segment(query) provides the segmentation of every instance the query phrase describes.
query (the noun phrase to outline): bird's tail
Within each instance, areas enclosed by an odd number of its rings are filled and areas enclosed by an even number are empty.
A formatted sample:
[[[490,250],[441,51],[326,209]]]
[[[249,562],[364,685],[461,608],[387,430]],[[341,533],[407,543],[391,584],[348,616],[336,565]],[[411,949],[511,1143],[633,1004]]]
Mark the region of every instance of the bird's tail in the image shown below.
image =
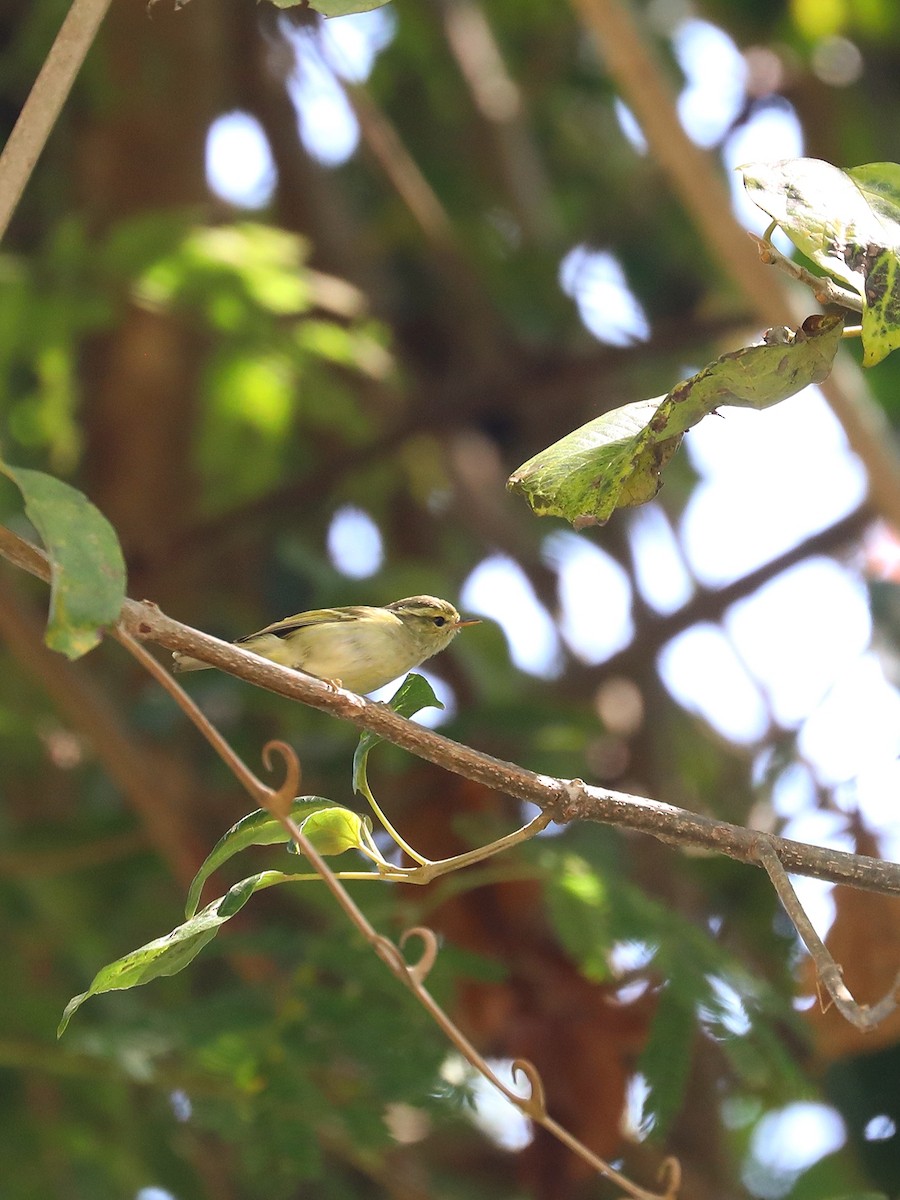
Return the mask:
[[[181,652],[175,651],[173,654],[173,662],[172,669],[174,673],[183,673],[206,669],[210,669],[208,664]]]

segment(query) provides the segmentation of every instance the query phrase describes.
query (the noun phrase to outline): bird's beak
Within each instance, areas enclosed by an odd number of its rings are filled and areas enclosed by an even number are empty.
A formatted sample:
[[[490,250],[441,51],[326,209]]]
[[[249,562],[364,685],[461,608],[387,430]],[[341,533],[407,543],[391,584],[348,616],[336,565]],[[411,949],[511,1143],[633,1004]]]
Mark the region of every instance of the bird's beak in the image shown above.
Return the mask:
[[[465,619],[463,620],[458,620],[455,624],[455,628],[458,629],[468,626],[476,625],[482,623],[481,619]]]

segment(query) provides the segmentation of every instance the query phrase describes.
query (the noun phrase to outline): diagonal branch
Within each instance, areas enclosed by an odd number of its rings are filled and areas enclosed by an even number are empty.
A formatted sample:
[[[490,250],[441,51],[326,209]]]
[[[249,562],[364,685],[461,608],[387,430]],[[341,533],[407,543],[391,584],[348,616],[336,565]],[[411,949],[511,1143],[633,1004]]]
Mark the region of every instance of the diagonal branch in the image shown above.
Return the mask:
[[[722,854],[759,867],[758,832],[643,797],[592,786],[579,779],[565,780],[542,775],[461,744],[398,716],[386,707],[308,675],[281,666],[173,620],[152,603],[126,600],[118,626],[139,640],[148,640],[170,649],[185,652],[257,686],[328,713],[359,728],[367,729],[418,757],[485,786],[538,806],[558,824],[587,819],[650,835],[670,844]],[[872,891],[900,895],[900,864],[775,837],[770,840],[786,870]],[[46,555],[0,526],[0,554],[42,578],[50,578]]]

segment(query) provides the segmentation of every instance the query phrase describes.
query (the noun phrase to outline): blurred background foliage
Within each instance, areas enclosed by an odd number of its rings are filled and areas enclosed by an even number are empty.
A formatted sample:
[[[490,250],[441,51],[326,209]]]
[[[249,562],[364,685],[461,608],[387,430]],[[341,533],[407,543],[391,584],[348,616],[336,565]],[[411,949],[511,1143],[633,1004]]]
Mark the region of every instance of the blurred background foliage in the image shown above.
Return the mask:
[[[726,422],[752,461],[704,534],[706,561],[726,562],[764,530],[759,560],[705,575],[693,558],[689,516],[725,443],[678,455],[654,507],[579,536],[533,516],[503,486],[516,465],[600,411],[665,391],[699,365],[758,336],[762,326],[644,149],[578,11],[550,0],[408,0],[345,25],[264,3],[144,5],[115,0],[0,254],[0,444],[8,461],[52,472],[82,488],[116,526],[129,564],[130,592],[205,630],[230,638],[302,609],[434,592],[490,617],[432,665],[450,736],[547,774],[581,777],[722,818],[895,855],[891,818],[859,803],[866,769],[889,801],[899,748],[897,540],[858,490],[840,493],[833,465],[807,480],[800,465],[821,462],[821,407],[786,426]],[[111,643],[73,666],[41,648],[44,588],[0,568],[0,922],[5,970],[0,996],[0,1192],[4,1197],[135,1198],[534,1196],[547,1200],[614,1193],[482,1088],[314,886],[258,895],[187,973],[134,992],[93,999],[58,1046],[53,1034],[63,1006],[104,963],[177,925],[188,880],[214,841],[251,805],[172,705]],[[430,987],[499,1067],[522,1055],[540,1068],[554,1117],[649,1188],[666,1153],[682,1160],[685,1197],[820,1197],[900,1190],[896,1023],[866,1043],[813,1010],[795,939],[761,872],[596,826],[559,830],[515,857],[421,891],[358,885],[353,892],[386,934],[427,921],[444,945]],[[721,164],[752,129],[793,129],[793,149],[842,165],[900,159],[900,12],[890,0],[653,0],[633,10],[674,96],[718,80],[698,101],[713,127],[694,134]],[[205,711],[255,768],[264,742],[283,737],[300,753],[306,790],[349,804],[354,732],[325,717],[212,673],[188,681]],[[523,819],[518,806],[380,746],[370,771],[377,797],[411,844],[437,857],[497,835]],[[831,896],[824,916],[860,1000],[877,1000],[900,962],[895,908],[884,898]],[[67,7],[49,0],[29,8],[0,2],[0,124],[7,135]],[[822,707],[857,660],[866,676],[818,738],[845,751],[841,769],[825,766],[812,749]],[[760,595],[771,597],[751,652],[735,643],[734,612]],[[897,355],[867,377],[881,411],[898,419]],[[821,633],[805,675],[783,648],[816,618]],[[820,574],[802,602],[772,589],[809,561]],[[767,653],[811,696],[785,710]],[[27,534],[16,491],[0,479],[0,519]],[[835,434],[842,471],[863,472]],[[247,855],[259,870],[277,855],[272,849]],[[778,447],[791,470],[776,481]]]

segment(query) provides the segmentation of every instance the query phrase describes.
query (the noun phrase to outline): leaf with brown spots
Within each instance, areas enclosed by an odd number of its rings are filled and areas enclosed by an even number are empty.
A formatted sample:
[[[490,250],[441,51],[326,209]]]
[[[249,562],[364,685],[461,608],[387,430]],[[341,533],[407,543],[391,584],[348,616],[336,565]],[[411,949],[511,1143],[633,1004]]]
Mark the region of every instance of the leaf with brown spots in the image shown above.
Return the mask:
[[[661,472],[678,447],[684,432],[723,405],[766,409],[829,375],[844,325],[840,316],[811,316],[796,330],[769,330],[763,343],[725,354],[661,398],[641,401],[605,413],[536,455],[510,477],[507,487],[524,495],[536,515],[561,516],[576,528],[605,523],[617,508],[639,505],[653,498],[661,487]]]

